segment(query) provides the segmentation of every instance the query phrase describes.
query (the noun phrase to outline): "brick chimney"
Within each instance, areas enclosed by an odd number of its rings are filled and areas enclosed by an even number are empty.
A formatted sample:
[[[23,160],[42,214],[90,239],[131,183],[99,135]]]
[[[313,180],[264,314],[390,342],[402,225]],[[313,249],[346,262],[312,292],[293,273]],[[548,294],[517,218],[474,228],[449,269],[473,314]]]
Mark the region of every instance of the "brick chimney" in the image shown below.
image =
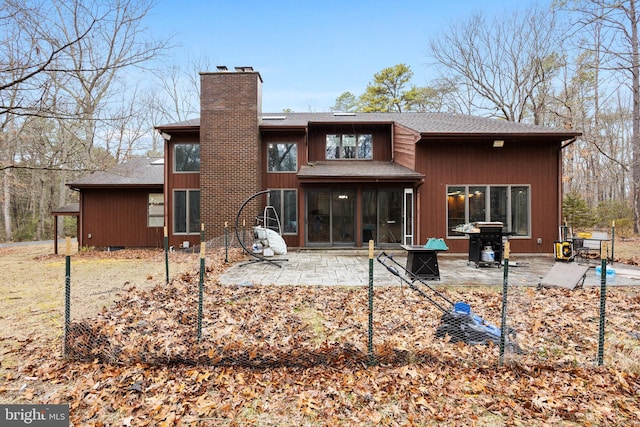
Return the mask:
[[[201,82],[200,151],[201,159],[200,182],[201,222],[205,224],[206,239],[222,235],[225,221],[229,223],[230,231],[234,225],[237,212],[245,200],[255,193],[262,190],[262,172],[264,160],[260,142],[259,123],[261,112],[261,76],[250,67],[236,67],[234,71],[230,71],[225,67],[217,67],[217,72],[204,72],[200,74]],[[245,217],[247,227],[252,225],[256,213],[251,210],[252,218]]]

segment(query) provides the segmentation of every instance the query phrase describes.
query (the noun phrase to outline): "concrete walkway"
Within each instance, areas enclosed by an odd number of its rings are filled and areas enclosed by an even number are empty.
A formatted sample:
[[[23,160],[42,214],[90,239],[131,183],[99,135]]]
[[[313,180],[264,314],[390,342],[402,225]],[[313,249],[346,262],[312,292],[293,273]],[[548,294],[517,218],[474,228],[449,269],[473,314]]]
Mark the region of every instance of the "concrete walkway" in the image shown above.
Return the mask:
[[[369,259],[367,250],[307,250],[303,249],[290,251],[287,255],[270,257],[276,264],[265,262],[247,262],[256,258],[234,264],[218,278],[222,285],[273,285],[365,286],[369,284]],[[504,270],[495,266],[477,267],[472,263],[468,263],[466,256],[440,253],[438,257],[440,281],[429,281],[434,285],[475,285],[502,286],[504,278]],[[551,255],[512,255],[508,272],[508,282],[510,286],[537,286],[556,263]],[[375,286],[400,285],[400,279],[392,274],[380,263],[373,259],[373,281]],[[606,267],[623,270],[629,269],[639,274],[637,278],[624,275],[618,275],[606,284],[613,286],[640,286],[640,268],[623,265],[614,265]],[[586,275],[585,286],[600,286],[600,276],[596,275],[594,268],[590,268]],[[406,253],[403,249],[385,251],[390,255],[402,266],[406,266]],[[377,257],[382,251],[378,250],[373,253]],[[594,266],[600,261],[594,261]]]

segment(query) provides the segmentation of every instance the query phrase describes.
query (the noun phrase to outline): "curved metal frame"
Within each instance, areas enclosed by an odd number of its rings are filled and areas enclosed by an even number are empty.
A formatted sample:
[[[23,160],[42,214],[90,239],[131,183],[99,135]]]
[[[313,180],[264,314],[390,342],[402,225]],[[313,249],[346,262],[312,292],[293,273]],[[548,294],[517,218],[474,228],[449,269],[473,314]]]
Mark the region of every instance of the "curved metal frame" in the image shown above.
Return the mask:
[[[275,260],[269,259],[248,249],[245,245],[239,234],[239,219],[242,212],[246,205],[252,200],[260,195],[264,194],[269,192],[271,190],[263,190],[254,194],[245,200],[240,207],[237,213],[235,221],[235,229],[236,237],[241,246],[246,253],[252,256],[256,259],[240,265],[241,266],[253,263],[260,262],[267,262],[276,266],[283,267],[277,262],[287,261],[287,259],[281,259]]]

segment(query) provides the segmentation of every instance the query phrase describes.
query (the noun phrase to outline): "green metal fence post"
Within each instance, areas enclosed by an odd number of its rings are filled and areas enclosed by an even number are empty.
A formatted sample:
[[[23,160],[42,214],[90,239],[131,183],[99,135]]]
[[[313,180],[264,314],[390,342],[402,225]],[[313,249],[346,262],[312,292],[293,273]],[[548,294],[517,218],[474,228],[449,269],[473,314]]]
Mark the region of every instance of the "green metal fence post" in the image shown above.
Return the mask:
[[[228,263],[228,223],[229,222],[225,221],[224,232],[224,236],[225,256],[225,263]]]
[[[601,242],[601,276],[600,299],[600,310],[599,331],[598,350],[597,363],[599,367],[603,365],[605,331],[606,309],[606,270],[607,256],[606,252],[607,246],[606,242]]]
[[[614,256],[615,238],[615,220],[613,220],[612,223],[612,228],[611,247],[611,263],[613,264],[615,260]]]
[[[369,239],[369,279],[368,300],[369,304],[368,335],[368,361],[370,366],[375,364],[373,349],[373,282],[373,263],[374,241]]]
[[[68,346],[70,322],[70,294],[71,272],[71,241],[70,237],[66,237],[66,242],[65,272],[65,309],[64,332],[64,355],[67,356],[68,354]]]
[[[197,333],[198,341],[200,341],[202,336],[202,328],[203,306],[203,295],[204,283],[205,261],[205,251],[206,243],[201,241],[200,262],[199,292],[198,310]]]
[[[500,353],[499,360],[499,365],[502,366],[504,362],[505,340],[505,333],[507,326],[507,306],[508,284],[508,275],[509,259],[510,245],[509,241],[505,241],[503,249],[503,261],[504,265],[503,270],[503,278],[502,301],[502,310],[501,323],[500,342],[499,349]]]
[[[166,225],[164,228],[164,242],[165,262],[166,282],[166,284],[169,284],[169,271],[168,250],[168,231]]]

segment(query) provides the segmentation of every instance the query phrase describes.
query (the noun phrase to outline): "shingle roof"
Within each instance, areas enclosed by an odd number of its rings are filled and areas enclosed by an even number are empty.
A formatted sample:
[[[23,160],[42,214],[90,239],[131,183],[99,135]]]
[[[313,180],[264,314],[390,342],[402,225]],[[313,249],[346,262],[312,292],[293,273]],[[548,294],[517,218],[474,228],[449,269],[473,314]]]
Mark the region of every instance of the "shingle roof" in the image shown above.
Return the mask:
[[[196,128],[200,126],[200,118],[194,118],[196,119],[192,119],[173,123],[159,126],[155,127],[158,129],[181,128],[191,128],[196,127]]]
[[[133,186],[137,187],[146,186],[162,186],[164,182],[164,164],[161,158],[154,158],[140,157],[130,159],[106,171],[96,172],[67,184],[70,188],[93,187],[110,187],[115,186],[120,187]]]
[[[72,203],[65,205],[57,208],[57,209],[52,210],[51,214],[64,215],[75,215],[79,214],[79,203]]]
[[[376,161],[359,161],[337,160],[335,161],[320,161],[301,166],[297,175],[300,180],[319,178],[335,181],[355,179],[359,181],[370,179],[377,181],[393,180],[416,181],[424,178],[424,175],[413,170],[392,162]]]
[[[541,135],[569,138],[581,135],[579,131],[540,126],[497,119],[450,113],[419,113],[415,112],[401,113],[327,113],[263,113],[260,122],[261,127],[283,128],[292,127],[304,127],[314,123],[397,123],[420,133],[425,137],[440,135],[448,136],[495,135],[515,136],[536,135]],[[159,126],[158,129],[196,128],[200,126],[199,118],[186,121]]]
[[[410,113],[356,113],[352,114],[316,113],[263,114],[261,124],[263,126],[285,127],[290,126],[304,126],[311,123],[396,123],[420,133],[424,136],[433,135],[529,135],[553,135],[570,137],[581,135],[574,130],[559,129],[514,122],[504,120],[449,113]],[[286,117],[283,119],[268,119],[268,117]]]

